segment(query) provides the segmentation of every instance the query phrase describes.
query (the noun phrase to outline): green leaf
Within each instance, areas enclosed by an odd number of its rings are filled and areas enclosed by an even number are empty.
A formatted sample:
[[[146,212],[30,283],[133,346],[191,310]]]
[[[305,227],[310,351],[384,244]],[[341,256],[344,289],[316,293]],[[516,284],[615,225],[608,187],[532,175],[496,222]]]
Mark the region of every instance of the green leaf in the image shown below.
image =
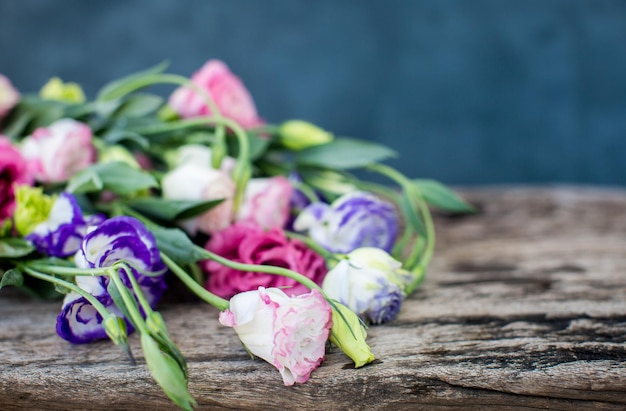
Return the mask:
[[[183,219],[190,218],[203,213],[221,203],[224,199],[220,199],[205,201],[181,200],[175,200],[159,198],[147,197],[146,198],[128,199],[125,203],[132,208],[146,215],[162,220],[171,221],[179,219]]]
[[[32,243],[24,239],[18,238],[5,238],[0,240],[0,258],[17,258],[25,256],[36,250]]]
[[[434,180],[423,179],[421,180],[413,180],[420,193],[427,202],[433,206],[446,211],[456,213],[469,213],[476,212],[475,208],[464,200],[459,196],[444,185]]]
[[[104,188],[104,183],[96,171],[91,167],[86,169],[85,169],[75,175],[68,183],[66,189],[69,192],[74,194],[100,191]]]
[[[82,171],[69,181],[67,190],[73,193],[82,193],[107,190],[120,195],[126,195],[135,193],[138,191],[159,186],[156,179],[151,175],[141,170],[136,169],[125,163],[121,162],[108,162],[106,163],[98,163]]]
[[[164,103],[164,99],[161,97],[156,95],[143,93],[129,96],[122,104],[114,114],[114,117],[141,117],[156,112]]]
[[[0,289],[6,286],[14,286],[21,287],[24,282],[24,278],[20,270],[19,271],[16,267],[4,272],[0,281]]]
[[[136,143],[141,149],[146,150],[148,149],[150,144],[147,138],[144,137],[137,133],[128,130],[118,129],[113,129],[105,134],[102,139],[109,144],[116,144],[122,141],[130,141]]]
[[[253,161],[257,160],[265,154],[271,142],[271,138],[263,138],[256,134],[246,132],[246,136],[248,140],[250,160]],[[233,136],[229,136],[228,142],[228,152],[229,156],[233,157],[237,157],[239,153],[239,143],[238,139]]]
[[[402,213],[406,220],[406,223],[411,225],[421,236],[426,236],[426,232],[424,224],[417,210],[417,206],[413,202],[411,197],[411,193],[406,190],[404,190],[400,200],[400,208]]]
[[[124,77],[111,82],[104,86],[98,93],[97,100],[103,101],[108,100],[114,100],[122,97],[127,94],[127,90],[134,90],[134,85],[140,83],[143,78],[150,75],[162,73],[167,68],[169,63],[165,61],[153,67]]]
[[[146,224],[147,228],[152,232],[155,237],[159,250],[163,253],[167,255],[178,264],[181,265],[196,262],[205,259],[195,248],[195,245],[182,230],[173,228],[165,228],[153,223],[151,224]]]
[[[369,164],[387,159],[396,155],[394,151],[383,145],[366,141],[346,138],[336,138],[335,140],[327,144],[311,147],[297,153],[296,158],[296,162],[302,165],[309,165],[335,169],[351,169],[365,166]]]

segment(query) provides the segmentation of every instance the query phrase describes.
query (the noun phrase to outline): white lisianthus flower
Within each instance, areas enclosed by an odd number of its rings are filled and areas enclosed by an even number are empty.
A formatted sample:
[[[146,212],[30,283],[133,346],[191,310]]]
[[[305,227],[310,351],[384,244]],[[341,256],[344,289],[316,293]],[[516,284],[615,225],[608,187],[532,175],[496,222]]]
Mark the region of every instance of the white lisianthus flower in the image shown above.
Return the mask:
[[[329,298],[337,300],[352,310],[362,318],[375,324],[379,324],[394,319],[398,314],[405,295],[404,288],[410,281],[410,273],[401,268],[401,263],[393,258],[383,250],[371,247],[362,247],[351,252],[326,274],[322,287]]]
[[[175,167],[186,164],[192,163],[201,166],[211,166],[212,162],[212,151],[209,147],[199,144],[186,144],[177,149],[171,159]],[[236,165],[236,160],[226,155],[222,160],[220,170],[225,172],[230,175],[231,175]]]
[[[225,199],[223,202],[199,216],[194,218],[182,221],[181,226],[192,235],[199,231],[209,234],[222,230],[230,225],[234,216],[233,205],[233,199],[235,191],[235,184],[227,173],[194,163],[186,163],[167,173],[162,180],[162,189],[164,198],[180,200],[204,200]]]
[[[313,290],[306,294],[290,297],[278,288],[267,288],[260,287],[256,290],[240,293],[231,298],[229,309],[220,313],[219,320],[222,325],[233,327],[242,342],[250,352],[273,365],[280,371],[285,385],[306,382],[324,358],[325,346],[332,323],[331,318],[331,307],[319,291]]]

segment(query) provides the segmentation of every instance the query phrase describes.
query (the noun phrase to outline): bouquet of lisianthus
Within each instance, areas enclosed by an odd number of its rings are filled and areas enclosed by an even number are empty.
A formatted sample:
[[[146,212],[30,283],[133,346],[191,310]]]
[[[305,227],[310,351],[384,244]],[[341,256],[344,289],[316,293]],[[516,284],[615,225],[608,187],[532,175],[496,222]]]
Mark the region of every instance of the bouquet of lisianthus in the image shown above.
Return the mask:
[[[52,78],[37,95],[22,95],[0,74],[0,288],[11,285],[39,297],[63,299],[56,325],[57,335],[75,345],[109,337],[133,359],[126,339],[136,329],[146,362],[154,379],[179,407],[190,410],[195,403],[187,388],[188,373],[185,358],[169,334],[156,306],[173,281],[179,281],[201,299],[220,309],[219,323],[234,328],[246,350],[278,368],[285,384],[304,383],[323,360],[327,340],[347,354],[359,368],[375,359],[366,342],[366,324],[380,324],[396,318],[403,300],[421,284],[434,249],[434,229],[428,205],[452,212],[471,212],[471,207],[447,188],[433,180],[412,180],[381,162],[395,155],[391,149],[375,143],[338,137],[312,124],[294,119],[275,126],[261,119],[244,84],[221,61],[210,60],[190,78],[164,73],[165,64],[115,81],[102,88],[95,99],[87,102],[79,85]],[[390,186],[362,180],[350,173],[358,168],[389,177]],[[142,91],[160,83],[176,87],[168,99]]]

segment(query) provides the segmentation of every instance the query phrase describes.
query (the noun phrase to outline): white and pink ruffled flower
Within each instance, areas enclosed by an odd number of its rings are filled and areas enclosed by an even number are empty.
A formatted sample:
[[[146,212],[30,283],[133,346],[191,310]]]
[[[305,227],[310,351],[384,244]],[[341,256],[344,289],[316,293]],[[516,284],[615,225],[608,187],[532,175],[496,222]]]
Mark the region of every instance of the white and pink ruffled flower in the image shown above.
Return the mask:
[[[9,79],[4,76],[0,73],[0,120],[5,117],[14,106],[19,102],[20,96],[19,92],[15,89]]]
[[[230,176],[223,171],[212,169],[209,165],[204,166],[191,162],[182,165],[167,173],[162,180],[162,189],[164,198],[180,200],[208,200],[225,199],[223,202],[199,216],[181,222],[181,226],[192,235],[199,231],[209,234],[222,230],[230,225],[234,216],[233,201],[235,190],[235,185]]]
[[[31,136],[24,139],[22,146],[22,153],[25,158],[30,161],[35,179],[43,183],[62,182],[66,181],[79,172],[94,163],[96,154],[92,141],[92,131],[86,124],[70,119],[60,119],[48,127],[36,129]]]
[[[293,191],[293,186],[284,176],[278,176],[277,177],[252,179],[247,183],[242,203],[240,206],[236,219],[239,221],[251,221],[263,228],[283,228],[287,222],[290,216],[290,202]]]
[[[234,328],[245,347],[252,353],[273,365],[280,371],[285,385],[307,382],[312,372],[322,363],[325,352],[325,345],[332,323],[332,311],[330,306],[318,290],[290,298],[280,289],[259,287],[258,290],[236,294],[230,301],[230,308],[220,313],[220,323]]]
[[[226,64],[218,60],[209,60],[203,67],[192,75],[191,80],[210,95],[222,115],[235,121],[244,128],[251,128],[263,124],[263,120],[258,117],[256,107],[250,94],[240,79],[230,71]],[[185,118],[210,115],[211,111],[202,95],[188,87],[180,87],[173,92],[168,102],[172,109]]]

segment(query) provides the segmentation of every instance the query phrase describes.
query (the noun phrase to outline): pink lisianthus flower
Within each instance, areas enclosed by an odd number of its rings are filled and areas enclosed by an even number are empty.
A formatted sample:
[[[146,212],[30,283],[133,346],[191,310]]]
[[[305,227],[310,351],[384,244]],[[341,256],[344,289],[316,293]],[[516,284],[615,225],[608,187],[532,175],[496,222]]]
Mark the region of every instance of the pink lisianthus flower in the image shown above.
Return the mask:
[[[300,241],[288,239],[280,229],[276,228],[265,230],[257,225],[247,222],[237,222],[222,231],[215,233],[207,243],[205,248],[210,251],[233,261],[247,264],[270,265],[291,269],[309,278],[317,284],[321,284],[327,271],[324,259],[308,248]],[[307,288],[294,280],[282,276],[251,272],[246,272],[233,269],[211,260],[202,262],[202,267],[208,276],[205,286],[208,290],[224,298],[229,298],[238,293],[255,289],[260,286],[267,287],[287,287],[283,290],[290,295],[297,295],[307,292]]]
[[[280,371],[285,385],[307,382],[312,372],[322,363],[325,352],[325,345],[332,323],[331,317],[332,313],[331,307],[319,291],[315,290],[295,297],[289,297],[281,289],[260,287],[256,290],[237,294],[230,301],[230,308],[220,313],[219,320],[222,325],[233,327],[244,345],[251,352],[274,366]]]
[[[262,178],[252,179],[247,183],[242,203],[238,212],[236,219],[243,221],[250,221],[255,223],[263,228],[273,228],[271,227],[283,228],[287,222],[290,216],[290,202],[293,191],[292,185],[283,175],[271,178]]]
[[[0,222],[7,218],[12,216],[15,208],[15,185],[22,184],[32,185],[33,178],[29,171],[27,163],[17,148],[13,146],[7,137],[0,135]]]
[[[163,198],[182,200],[207,200],[226,199],[222,202],[199,216],[181,222],[181,226],[188,232],[193,235],[200,231],[206,234],[214,233],[229,226],[234,216],[233,205],[233,199],[235,192],[235,184],[227,173],[194,163],[185,163],[167,173],[162,180]]]
[[[9,79],[4,76],[0,73],[0,121],[12,110],[15,105],[19,102],[20,96],[19,92],[15,89]]]
[[[67,118],[56,121],[48,127],[36,129],[32,135],[23,140],[22,147],[22,153],[26,159],[30,161],[33,171],[36,180],[44,183],[63,182],[68,180],[78,172],[93,164],[96,156],[96,152],[92,142],[92,131],[86,124]]]
[[[240,79],[230,71],[226,64],[218,60],[209,60],[203,67],[192,75],[191,80],[210,95],[223,116],[230,118],[246,129],[263,124],[263,120],[258,117],[256,107],[250,94]],[[188,87],[178,87],[170,97],[168,102],[172,109],[184,118],[211,115],[211,111],[201,94]]]

